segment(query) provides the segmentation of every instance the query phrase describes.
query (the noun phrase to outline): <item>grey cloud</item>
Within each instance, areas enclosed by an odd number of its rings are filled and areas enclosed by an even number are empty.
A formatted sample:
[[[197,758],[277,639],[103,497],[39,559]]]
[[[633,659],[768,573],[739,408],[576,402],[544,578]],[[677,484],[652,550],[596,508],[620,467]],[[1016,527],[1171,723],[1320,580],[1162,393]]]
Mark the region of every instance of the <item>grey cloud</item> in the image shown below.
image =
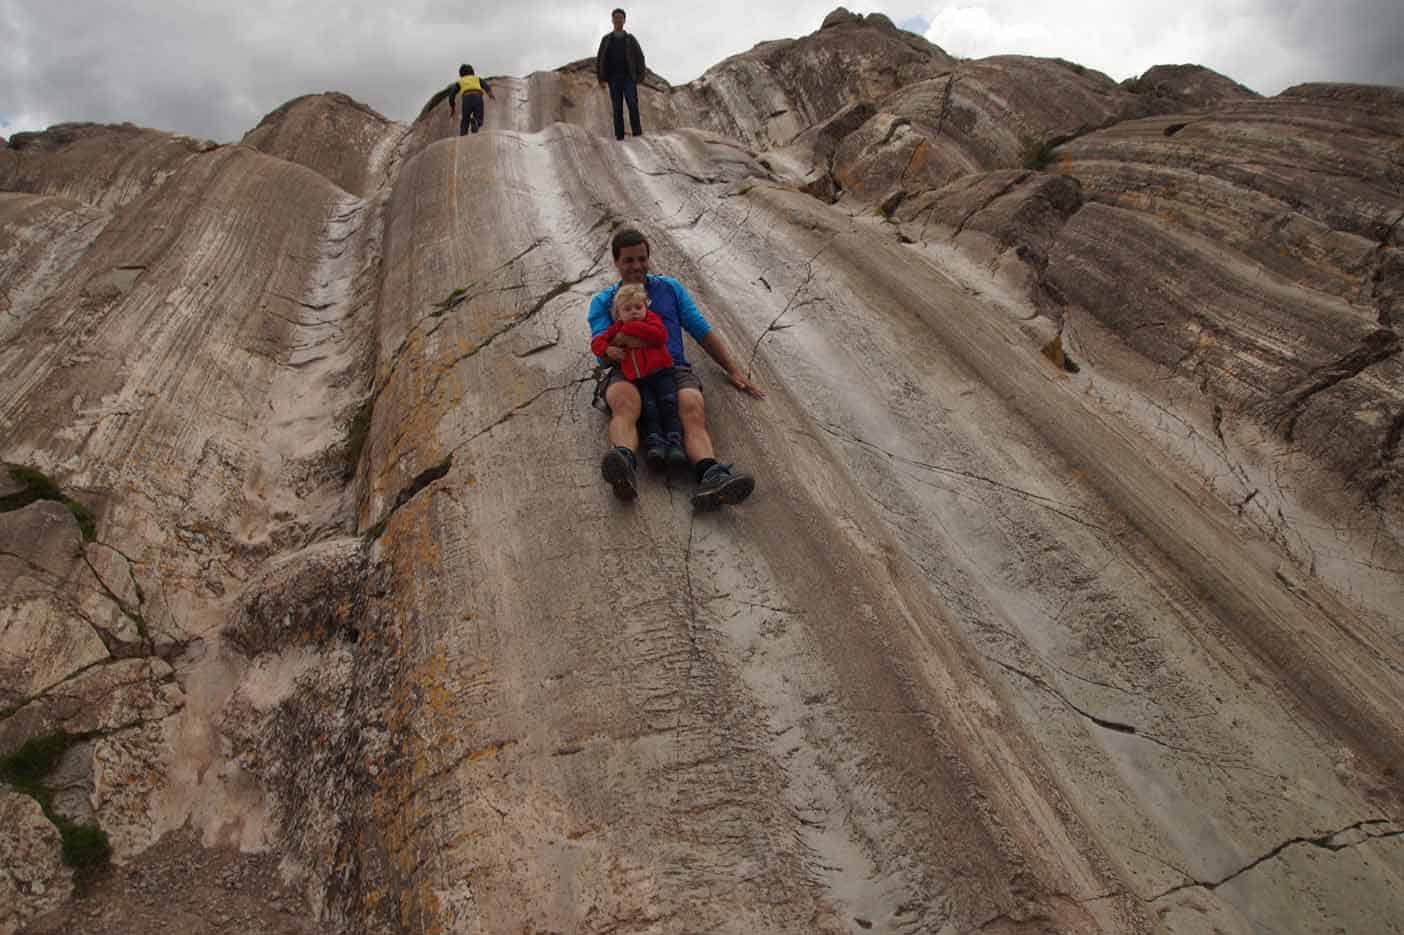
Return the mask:
[[[565,5],[556,0],[531,0],[491,6],[432,0],[391,3],[350,0],[318,7],[268,0],[232,4],[207,0],[53,0],[0,0],[0,21],[7,21],[15,50],[0,63],[0,113],[36,128],[58,121],[130,122],[225,141],[238,139],[264,115],[299,94],[343,90],[393,119],[409,119],[430,95],[454,76],[459,62],[470,61],[484,74],[523,75],[593,55],[599,37],[610,28],[609,11],[615,4]],[[651,67],[674,83],[691,79],[712,64],[761,40],[816,30],[831,2],[813,2],[777,11],[753,10],[742,0],[724,0],[700,16],[696,5],[675,3],[635,8],[629,24],[645,45]]]
[[[483,75],[523,75],[592,55],[614,2],[584,5],[551,0],[530,0],[487,6],[452,0],[403,0],[393,3],[348,0],[317,7],[280,0],[248,0],[235,4],[206,0],[0,0],[0,20],[10,47],[0,61],[0,115],[32,129],[63,120],[124,121],[225,141],[238,139],[265,115],[296,95],[341,90],[393,119],[410,119],[432,93],[453,78],[459,62],[472,61]],[[1207,51],[1188,49],[1183,53],[1260,90],[1306,80],[1351,80],[1404,85],[1404,7],[1391,0],[1253,2],[1244,8],[1263,21],[1264,43],[1219,49],[1211,62]],[[715,63],[764,40],[802,35],[814,30],[838,0],[811,0],[777,9],[737,0],[720,0],[707,9],[674,1],[631,8],[629,25],[643,43],[652,69],[677,84],[691,79]],[[892,0],[885,11],[900,21],[918,13],[914,0]],[[1077,4],[1070,0],[1065,16],[1077,16]]]
[[[130,3],[118,10],[109,3],[67,2],[17,7],[13,0],[0,0],[0,18],[12,21],[14,46],[23,51],[0,62],[0,84],[9,89],[0,100],[0,113],[45,124],[61,121],[131,122],[222,140],[237,139],[267,113],[299,94],[341,90],[394,118],[410,117],[434,90],[451,80],[460,61],[476,61],[484,73],[513,74],[557,66],[592,53],[596,38],[609,28],[607,9],[589,32],[554,23],[547,2],[515,3],[510,19],[472,20],[462,4],[424,6],[348,2],[317,9],[267,2],[183,5]]]
[[[1404,86],[1404,5],[1394,0],[1332,0],[1313,2],[1297,0],[1286,3],[1263,3],[1263,15],[1281,18],[1281,31],[1304,65],[1301,81],[1318,80],[1346,81]]]

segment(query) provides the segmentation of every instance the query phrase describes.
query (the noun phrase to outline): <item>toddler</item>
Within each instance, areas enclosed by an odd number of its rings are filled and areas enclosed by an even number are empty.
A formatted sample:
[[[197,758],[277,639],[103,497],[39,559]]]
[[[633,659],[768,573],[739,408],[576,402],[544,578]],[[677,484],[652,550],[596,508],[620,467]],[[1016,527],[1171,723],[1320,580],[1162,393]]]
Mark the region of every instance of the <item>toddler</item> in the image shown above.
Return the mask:
[[[622,285],[616,292],[611,309],[613,324],[592,340],[591,351],[602,359],[608,346],[621,346],[626,354],[618,364],[623,376],[637,387],[642,402],[641,429],[644,460],[655,469],[670,464],[685,465],[689,462],[682,446],[682,430],[677,407],[677,391],[672,358],[668,351],[666,327],[658,315],[647,308],[647,295],[642,285]],[[635,341],[620,341],[625,336]]]

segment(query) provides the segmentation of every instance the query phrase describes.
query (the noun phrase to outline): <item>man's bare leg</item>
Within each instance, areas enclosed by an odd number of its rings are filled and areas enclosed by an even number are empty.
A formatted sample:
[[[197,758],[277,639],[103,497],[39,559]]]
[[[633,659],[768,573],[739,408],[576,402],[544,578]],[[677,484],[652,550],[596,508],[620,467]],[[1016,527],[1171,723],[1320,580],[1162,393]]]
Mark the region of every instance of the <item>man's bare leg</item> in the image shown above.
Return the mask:
[[[637,422],[641,412],[641,401],[637,388],[627,381],[620,380],[614,383],[607,389],[605,397],[610,409],[610,420],[608,426],[608,440],[612,446],[624,447],[637,452],[639,445]]]
[[[680,389],[677,393],[679,416],[684,432],[684,444],[690,463],[695,464],[701,460],[715,457],[712,442],[707,429],[703,397],[700,391],[690,387]]]
[[[723,505],[738,503],[746,499],[754,488],[754,479],[746,473],[733,473],[729,466],[716,464],[713,446],[706,424],[702,392],[690,387],[678,391],[679,414],[684,430],[686,450],[695,469],[700,467],[699,462],[707,461],[711,462],[706,473],[698,477],[699,485],[692,497],[693,508],[702,511],[714,510]]]
[[[641,401],[637,388],[626,382],[613,383],[606,391],[606,400],[610,407],[611,415],[607,434],[611,445],[601,460],[601,474],[611,486],[618,499],[628,501],[635,499],[638,491],[636,472],[636,451],[638,444],[636,422],[641,409]]]

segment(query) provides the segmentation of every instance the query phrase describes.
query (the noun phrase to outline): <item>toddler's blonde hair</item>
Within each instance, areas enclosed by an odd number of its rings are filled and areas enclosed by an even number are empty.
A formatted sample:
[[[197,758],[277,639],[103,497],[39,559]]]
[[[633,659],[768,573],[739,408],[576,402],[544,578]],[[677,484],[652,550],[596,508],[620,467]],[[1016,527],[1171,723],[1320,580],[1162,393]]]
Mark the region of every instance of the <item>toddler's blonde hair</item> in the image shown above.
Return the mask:
[[[611,308],[611,315],[617,319],[618,315],[618,310],[622,308],[626,301],[636,298],[641,299],[647,308],[647,294],[644,286],[637,284],[627,284],[622,286],[616,291]]]

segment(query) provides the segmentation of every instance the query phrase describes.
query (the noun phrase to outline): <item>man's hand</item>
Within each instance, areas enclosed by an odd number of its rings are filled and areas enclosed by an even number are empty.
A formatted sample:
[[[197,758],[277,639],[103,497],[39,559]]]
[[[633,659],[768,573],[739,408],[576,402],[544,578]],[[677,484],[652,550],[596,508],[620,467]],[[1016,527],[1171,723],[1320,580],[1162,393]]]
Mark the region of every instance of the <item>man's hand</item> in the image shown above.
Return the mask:
[[[739,371],[733,371],[728,373],[729,382],[737,389],[757,399],[764,399],[766,395],[763,390],[749,380]]]
[[[605,349],[605,357],[613,363],[620,363],[626,358],[626,353],[623,348],[612,344]]]
[[[765,393],[742,373],[732,357],[729,350],[717,331],[712,330],[698,342],[711,358],[726,372],[728,380],[734,387],[757,399],[765,399]]]
[[[625,347],[640,348],[648,346],[643,340],[631,335],[620,332],[611,339],[610,344],[614,346]]]

